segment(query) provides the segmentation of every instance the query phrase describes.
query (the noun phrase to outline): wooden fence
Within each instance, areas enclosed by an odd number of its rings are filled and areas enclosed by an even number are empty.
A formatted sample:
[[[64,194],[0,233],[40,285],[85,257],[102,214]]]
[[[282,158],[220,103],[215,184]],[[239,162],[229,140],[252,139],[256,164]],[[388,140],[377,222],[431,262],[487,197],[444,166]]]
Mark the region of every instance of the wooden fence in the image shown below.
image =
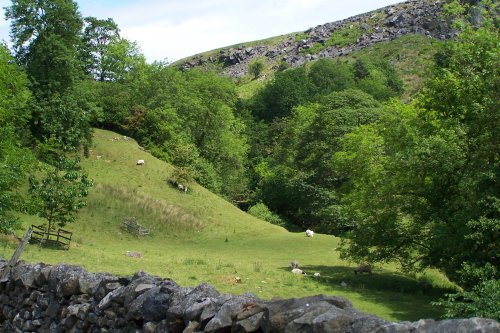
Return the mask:
[[[150,230],[144,227],[138,223],[136,218],[135,217],[125,218],[121,226],[124,230],[137,236],[138,237],[148,235],[150,234]]]
[[[62,248],[68,250],[69,248],[72,236],[72,232],[62,229],[58,229],[57,232],[48,230],[43,226],[38,226],[32,225],[33,232],[31,236],[30,243],[38,243],[45,246],[52,246]]]

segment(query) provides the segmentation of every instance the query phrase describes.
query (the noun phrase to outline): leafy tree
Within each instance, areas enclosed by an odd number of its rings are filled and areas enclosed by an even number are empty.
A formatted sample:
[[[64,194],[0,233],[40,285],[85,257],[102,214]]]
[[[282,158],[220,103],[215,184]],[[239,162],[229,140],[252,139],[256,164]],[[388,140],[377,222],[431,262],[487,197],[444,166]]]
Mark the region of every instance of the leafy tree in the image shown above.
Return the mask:
[[[60,142],[64,152],[73,152],[82,146],[87,153],[88,151],[92,137],[92,130],[90,123],[91,110],[94,106],[86,98],[87,96],[86,91],[82,91],[75,86],[60,97],[54,97],[47,101],[38,103],[35,107],[41,110],[39,122],[42,126],[43,131],[42,133],[44,138],[53,138]]]
[[[6,8],[6,18],[11,20],[11,35],[17,60],[26,67],[28,77],[34,87],[37,98],[46,98],[56,93],[63,94],[65,90],[71,87],[75,81],[81,78],[81,64],[78,60],[78,49],[81,44],[80,34],[83,23],[76,2],[69,0],[13,0],[11,6]]]
[[[22,209],[21,204],[24,201],[21,194],[17,192],[18,186],[24,182],[33,158],[31,152],[22,145],[29,140],[25,129],[29,118],[29,109],[27,108],[31,95],[28,89],[26,76],[13,62],[5,47],[0,47],[0,162],[0,233],[6,233],[11,232],[19,226],[19,222],[11,212]]]
[[[103,20],[92,17],[87,17],[84,19],[85,27],[83,34],[83,46],[81,52],[81,56],[83,60],[86,72],[92,76],[96,80],[101,81],[106,81],[111,80],[110,73],[108,73],[104,65],[104,61],[108,53],[110,45],[120,39],[119,29],[116,23],[110,18]]]
[[[31,208],[33,213],[47,220],[47,231],[54,230],[56,226],[63,227],[67,224],[75,221],[78,210],[86,205],[85,198],[88,194],[89,189],[92,185],[92,181],[87,177],[86,173],[81,170],[78,159],[65,156],[61,154],[52,161],[52,165],[47,165],[41,177],[31,176],[29,180],[29,192],[32,197],[32,204]]]
[[[328,94],[334,91],[341,91],[354,86],[354,79],[351,67],[346,63],[336,62],[330,59],[320,59],[313,64],[308,75],[315,87],[315,93],[321,96]]]
[[[276,122],[273,128],[277,133],[275,147],[268,161],[267,168],[261,169],[260,196],[269,207],[302,227],[314,227],[320,231],[339,233],[348,224],[340,206],[337,190],[343,181],[335,167],[331,162],[331,156],[340,149],[340,141],[342,137],[359,126],[375,121],[381,112],[378,102],[362,91],[352,89],[339,92],[334,92],[322,99],[320,103],[295,108],[291,116]]]
[[[249,72],[253,77],[255,79],[257,79],[261,74],[264,69],[265,66],[263,60],[257,60],[250,63],[250,64],[248,68]]]
[[[130,82],[135,79],[134,75],[140,73],[140,69],[145,66],[145,58],[136,42],[133,42],[123,38],[118,39],[113,39],[107,46],[107,52],[102,55],[100,72],[105,74],[102,79],[117,82]]]
[[[461,318],[476,317],[491,318],[496,320],[500,320],[500,308],[498,303],[500,298],[500,280],[490,280],[482,282],[478,285],[473,287],[471,291],[462,291],[455,294],[447,294],[446,298],[434,303],[436,305],[443,306],[446,308],[445,317],[450,318]]]
[[[274,79],[269,83],[257,94],[254,109],[255,115],[261,119],[269,121],[273,119],[288,116],[294,107],[305,103],[311,100],[313,87],[311,83],[304,67],[297,67],[299,68],[290,69],[277,73]]]
[[[469,27],[464,30],[457,41],[450,42],[438,53],[436,67],[416,105],[391,104],[387,113],[378,123],[360,128],[345,138],[342,151],[334,155],[339,170],[344,170],[350,180],[344,188],[346,192],[344,202],[348,205],[355,227],[349,240],[344,243],[342,254],[358,260],[381,261],[397,260],[407,269],[436,267],[444,271],[448,277],[467,291],[451,296],[452,303],[464,297],[472,299],[470,306],[458,304],[448,309],[449,313],[460,313],[462,305],[469,314],[494,313],[499,301],[481,303],[489,308],[477,311],[478,297],[498,287],[500,261],[498,239],[500,227],[500,196],[498,184],[499,168],[499,86],[498,29],[488,22],[479,29]]]
[[[403,87],[402,82],[395,70],[387,61],[381,61],[373,62],[364,58],[357,59],[353,66],[354,76],[356,82],[355,87],[371,95],[378,100],[386,100],[392,97],[396,97],[401,95],[403,91]]]
[[[448,184],[457,180],[456,170],[464,164],[461,142],[453,130],[436,131],[431,125],[418,117],[418,112],[411,106],[405,106],[397,103],[391,105],[380,121],[372,125],[362,126],[344,139],[343,148],[335,154],[334,164],[344,178],[349,180],[343,187],[347,191],[342,202],[347,205],[354,226],[349,239],[345,241],[342,254],[360,261],[376,262],[399,261],[404,268],[411,269],[416,265],[423,267],[438,265],[429,261],[433,253],[443,260],[441,249],[445,252],[456,240],[439,232],[439,223],[448,217],[452,210],[448,203],[458,194],[450,191]],[[439,249],[432,249],[433,242]]]
[[[34,97],[34,102],[32,106],[31,131],[35,139],[43,142],[54,136],[64,143],[64,150],[76,150],[83,144],[88,147],[91,135],[87,117],[92,111],[82,107],[75,87],[83,78],[83,66],[80,60],[79,51],[82,44],[81,33],[83,22],[76,3],[70,0],[21,0],[13,1],[11,6],[6,9],[6,18],[11,19],[11,34],[18,62],[25,67]]]

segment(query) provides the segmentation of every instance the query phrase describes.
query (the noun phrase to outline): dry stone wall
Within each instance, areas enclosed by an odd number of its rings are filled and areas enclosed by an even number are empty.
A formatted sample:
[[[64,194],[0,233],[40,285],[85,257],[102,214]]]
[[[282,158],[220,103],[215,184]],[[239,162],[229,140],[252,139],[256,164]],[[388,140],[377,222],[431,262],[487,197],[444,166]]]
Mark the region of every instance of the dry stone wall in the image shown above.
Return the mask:
[[[478,318],[440,321],[428,320],[394,323],[357,311],[348,300],[341,297],[320,295],[296,299],[262,301],[252,294],[234,295],[222,294],[206,283],[192,288],[181,287],[169,279],[163,279],[140,272],[125,278],[103,273],[89,273],[80,267],[61,264],[54,266],[39,264],[32,265],[21,262],[11,269],[6,279],[0,282],[0,332],[96,332],[147,332],[191,333],[196,332],[216,333],[231,332],[241,333],[248,332],[285,333],[306,332],[328,333],[342,332],[500,332],[500,324],[494,320]],[[0,274],[8,263],[0,261]]]

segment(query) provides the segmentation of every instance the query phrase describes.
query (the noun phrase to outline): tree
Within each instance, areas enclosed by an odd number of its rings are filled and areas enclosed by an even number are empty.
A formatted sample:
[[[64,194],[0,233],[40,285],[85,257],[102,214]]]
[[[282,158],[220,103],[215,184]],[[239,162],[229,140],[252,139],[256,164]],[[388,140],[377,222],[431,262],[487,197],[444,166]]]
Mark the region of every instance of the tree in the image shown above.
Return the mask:
[[[358,90],[350,89],[339,92],[334,92],[324,98],[317,104],[311,104],[297,107],[292,111],[292,115],[274,122],[273,130],[277,133],[274,139],[276,143],[272,153],[266,164],[259,165],[261,173],[260,190],[262,199],[269,208],[302,227],[313,227],[323,232],[338,233],[343,231],[347,226],[337,191],[344,180],[331,162],[332,155],[339,150],[341,138],[359,126],[376,121],[381,112],[379,103],[369,95]]]
[[[444,271],[449,278],[460,286],[477,294],[485,282],[498,280],[500,263],[498,236],[500,229],[500,189],[498,185],[500,153],[499,72],[499,58],[498,29],[491,24],[478,29],[469,27],[462,32],[458,40],[448,42],[438,54],[435,69],[416,105],[392,104],[384,117],[376,124],[362,127],[344,140],[342,150],[334,156],[339,170],[344,170],[350,181],[346,185],[344,202],[348,205],[355,227],[349,240],[344,243],[342,255],[359,260],[380,261],[398,260],[406,269],[436,267]]]
[[[411,270],[417,267],[443,267],[439,260],[453,260],[449,255],[456,250],[461,251],[463,242],[457,243],[457,239],[449,233],[445,235],[441,227],[454,211],[452,203],[460,193],[449,187],[459,179],[457,172],[465,163],[462,144],[454,130],[437,130],[435,125],[420,118],[417,109],[394,102],[390,105],[382,118],[374,124],[363,126],[346,136],[342,143],[342,147],[334,156],[333,162],[342,177],[348,180],[341,189],[344,193],[342,203],[347,206],[353,227],[341,250],[342,256],[352,258],[357,261],[380,262],[398,261],[405,269]],[[449,254],[443,257],[443,253]]]
[[[6,10],[6,17],[11,20],[11,34],[18,62],[25,67],[34,97],[31,119],[31,132],[36,140],[43,142],[54,136],[65,144],[65,150],[77,150],[81,145],[88,146],[91,136],[88,120],[91,110],[84,108],[77,95],[76,87],[83,79],[83,66],[80,60],[79,53],[82,44],[81,33],[83,22],[76,3],[70,0],[17,0]]]
[[[87,176],[81,169],[77,158],[71,158],[60,155],[53,160],[53,165],[49,165],[44,168],[43,176],[39,177],[31,176],[29,180],[29,192],[32,197],[32,212],[37,215],[47,220],[47,231],[49,232],[58,226],[63,227],[68,223],[75,222],[77,211],[86,205],[85,198],[88,194],[89,189],[92,185],[92,181]]]
[[[25,128],[29,118],[29,109],[27,108],[31,95],[27,87],[27,81],[25,73],[13,63],[12,59],[5,48],[0,46],[0,161],[0,233],[10,233],[19,226],[19,220],[11,213],[22,208],[23,196],[16,190],[25,180],[33,158],[29,149],[24,148],[24,144],[29,141]]]
[[[248,68],[249,72],[253,77],[255,79],[257,79],[261,74],[264,69],[265,65],[263,60],[259,59],[260,60],[256,60],[251,63],[250,64]]]
[[[308,75],[315,87],[315,91],[317,95],[322,96],[330,93],[334,91],[341,91],[354,86],[354,79],[351,66],[349,64],[345,63],[336,62],[330,59],[320,59],[313,64]]]
[[[308,76],[304,67],[297,67],[299,68],[290,69],[277,73],[274,79],[263,88],[256,96],[254,111],[256,116],[267,121],[277,118],[288,116],[294,107],[305,103],[311,100],[313,88]]]
[[[101,66],[100,71],[106,75],[103,76],[103,80],[123,83],[132,81],[132,79],[137,79],[133,75],[139,73],[140,68],[145,66],[146,63],[145,58],[136,42],[133,42],[123,38],[119,38],[111,41],[107,47],[107,51],[101,60]]]
[[[87,17],[84,19],[85,27],[83,34],[83,47],[81,51],[81,55],[83,60],[86,72],[92,76],[96,80],[101,81],[107,81],[111,79],[110,75],[104,65],[104,61],[109,50],[110,45],[120,39],[119,30],[118,25],[110,18],[103,20],[92,17]]]
[[[81,78],[82,68],[81,64],[78,60],[78,49],[81,44],[80,34],[83,23],[76,2],[69,0],[15,0],[10,7],[6,7],[6,18],[11,20],[11,35],[17,60],[26,67],[27,74],[35,90],[36,98],[46,98],[56,93],[63,94],[77,80]]]

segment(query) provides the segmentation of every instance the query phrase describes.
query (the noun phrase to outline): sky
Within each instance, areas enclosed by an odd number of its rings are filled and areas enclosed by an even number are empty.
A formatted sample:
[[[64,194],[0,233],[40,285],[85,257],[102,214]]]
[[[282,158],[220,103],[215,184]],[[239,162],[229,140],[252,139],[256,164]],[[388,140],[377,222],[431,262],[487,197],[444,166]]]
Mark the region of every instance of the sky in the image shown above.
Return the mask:
[[[92,16],[102,19],[113,18],[120,28],[121,36],[138,43],[148,62],[167,60],[173,61],[202,52],[239,43],[252,41],[294,32],[303,31],[318,25],[343,19],[396,3],[402,0],[227,0],[77,0],[80,12],[84,16]],[[4,18],[5,8],[11,5],[11,0],[0,0],[1,15],[0,20],[0,40],[9,41],[9,24]]]

